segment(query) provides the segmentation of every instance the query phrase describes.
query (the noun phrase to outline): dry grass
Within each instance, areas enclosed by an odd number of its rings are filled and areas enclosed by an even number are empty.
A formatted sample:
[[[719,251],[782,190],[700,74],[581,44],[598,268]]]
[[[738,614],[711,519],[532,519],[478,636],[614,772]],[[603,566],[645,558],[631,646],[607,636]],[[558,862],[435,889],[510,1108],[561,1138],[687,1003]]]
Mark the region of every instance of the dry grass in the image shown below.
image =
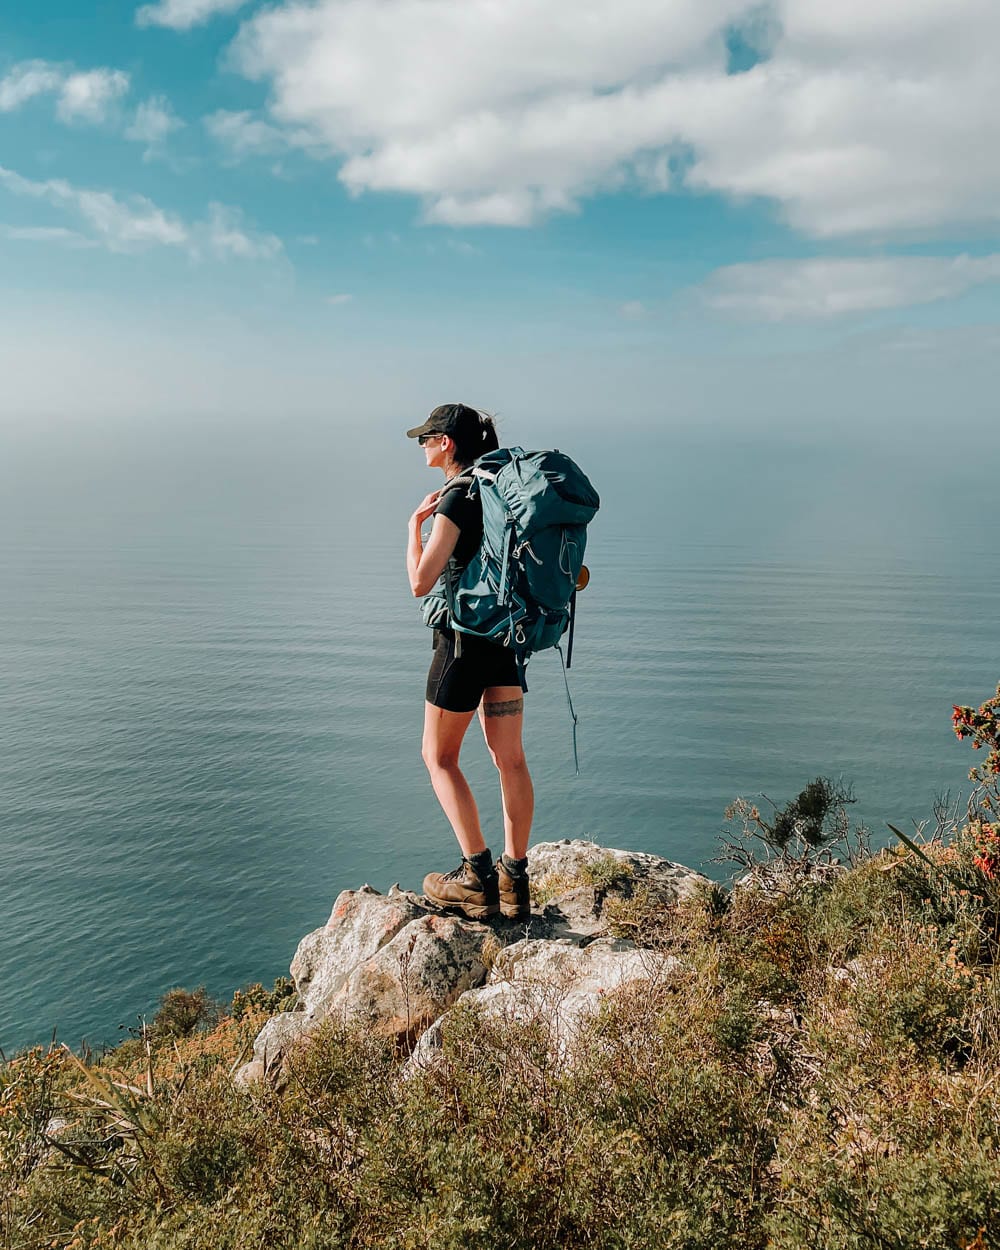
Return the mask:
[[[1000,989],[993,960],[994,899],[965,889],[971,854],[959,831],[949,845],[870,857],[833,882],[779,897],[739,889],[728,902],[717,892],[669,909],[639,893],[620,907],[620,931],[680,955],[685,969],[642,992],[617,994],[573,1039],[572,1062],[553,1060],[547,1029],[463,1011],[445,1032],[442,1062],[402,1080],[400,1058],[377,1038],[329,1027],[291,1063],[281,1088],[236,1089],[231,1076],[267,1014],[287,1003],[287,991],[243,993],[227,1013],[182,1037],[161,1026],[96,1062],[85,1063],[63,1051],[31,1050],[0,1067],[0,1245],[21,1250],[195,1250],[401,1247],[470,1250],[608,1247],[760,1248],[1000,1250]]]

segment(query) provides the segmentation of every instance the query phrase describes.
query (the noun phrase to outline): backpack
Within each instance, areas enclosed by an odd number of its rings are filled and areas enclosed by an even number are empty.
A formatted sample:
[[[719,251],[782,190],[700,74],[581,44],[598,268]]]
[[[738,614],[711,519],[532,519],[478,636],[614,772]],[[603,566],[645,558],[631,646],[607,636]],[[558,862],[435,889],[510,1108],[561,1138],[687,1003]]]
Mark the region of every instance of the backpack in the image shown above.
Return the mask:
[[[456,654],[460,654],[461,634],[470,634],[514,650],[523,689],[527,690],[523,672],[532,652],[557,646],[566,630],[570,631],[567,666],[571,660],[576,591],[586,545],[586,526],[599,509],[599,497],[589,480],[572,460],[557,450],[525,452],[520,446],[489,451],[444,488],[468,490],[469,497],[481,499],[484,535],[479,549],[461,571],[450,559],[442,580],[443,587],[424,598],[423,618],[430,627],[448,627],[456,631]]]

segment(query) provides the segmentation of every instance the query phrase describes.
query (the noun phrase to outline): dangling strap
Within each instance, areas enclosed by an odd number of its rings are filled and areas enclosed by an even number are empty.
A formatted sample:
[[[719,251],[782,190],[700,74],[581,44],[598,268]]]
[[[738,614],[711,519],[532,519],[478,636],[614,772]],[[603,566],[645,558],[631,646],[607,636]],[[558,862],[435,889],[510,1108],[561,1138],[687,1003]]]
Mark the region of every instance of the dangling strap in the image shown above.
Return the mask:
[[[561,646],[557,644],[556,649],[559,653],[562,665],[567,702],[572,722],[572,734],[575,775],[579,776],[580,771],[579,767],[577,737],[578,717],[573,706],[569,688],[567,670],[568,666],[562,651]]]
[[[455,628],[455,582],[457,578],[455,571],[453,558],[449,558],[446,564],[443,577],[445,593],[445,599],[448,612],[448,623],[454,636],[454,657],[460,659],[462,647],[461,642],[462,636],[461,632]]]
[[[569,609],[569,625],[566,662],[565,666],[567,670],[571,667],[574,635],[577,592],[575,588],[570,598]]]
[[[514,653],[517,667],[517,671],[522,693],[526,694],[528,690],[526,679],[526,674],[527,658],[522,650],[516,649]]]
[[[514,532],[514,523],[512,517],[506,523],[501,555],[501,568],[500,581],[497,596],[497,606],[503,606],[508,603],[509,569],[511,561]]]

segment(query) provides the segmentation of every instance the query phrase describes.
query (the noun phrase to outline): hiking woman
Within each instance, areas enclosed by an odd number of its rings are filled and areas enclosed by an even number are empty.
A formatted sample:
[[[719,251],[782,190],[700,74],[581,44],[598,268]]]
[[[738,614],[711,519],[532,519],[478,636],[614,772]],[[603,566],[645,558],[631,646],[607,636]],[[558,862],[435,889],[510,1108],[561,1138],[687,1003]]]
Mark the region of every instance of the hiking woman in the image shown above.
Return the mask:
[[[448,873],[430,873],[423,882],[424,894],[432,901],[478,919],[501,912],[509,918],[526,918],[529,913],[527,851],[534,806],[533,789],[522,746],[523,696],[513,651],[463,632],[457,656],[454,630],[443,628],[434,630],[434,651],[427,682],[422,752],[436,796],[458,840],[463,856],[460,866]],[[463,404],[445,404],[434,409],[424,423],[406,432],[423,447],[427,467],[443,470],[446,485],[426,496],[409,519],[406,561],[412,594],[421,598],[433,589],[450,561],[455,576],[479,549],[482,538],[482,513],[478,498],[468,498],[467,483],[457,481],[476,458],[499,447],[493,419]],[[492,760],[499,771],[506,849],[496,865],[483,837],[476,803],[458,761],[465,733],[477,711]],[[424,522],[433,515],[433,527],[425,546],[421,531]]]

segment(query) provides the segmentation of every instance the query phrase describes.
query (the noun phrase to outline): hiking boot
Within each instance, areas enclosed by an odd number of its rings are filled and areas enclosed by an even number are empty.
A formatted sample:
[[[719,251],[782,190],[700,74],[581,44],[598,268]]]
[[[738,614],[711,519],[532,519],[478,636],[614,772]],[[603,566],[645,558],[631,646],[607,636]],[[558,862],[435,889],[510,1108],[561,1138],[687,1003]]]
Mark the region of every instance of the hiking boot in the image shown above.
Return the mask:
[[[447,873],[430,873],[424,878],[423,893],[428,899],[439,906],[459,910],[471,919],[481,919],[498,914],[500,910],[500,901],[497,871],[493,869],[481,879],[468,860],[463,859],[459,867]]]
[[[503,916],[510,919],[527,919],[530,915],[529,877],[527,871],[516,872],[511,870],[502,858],[497,864],[500,910]]]

